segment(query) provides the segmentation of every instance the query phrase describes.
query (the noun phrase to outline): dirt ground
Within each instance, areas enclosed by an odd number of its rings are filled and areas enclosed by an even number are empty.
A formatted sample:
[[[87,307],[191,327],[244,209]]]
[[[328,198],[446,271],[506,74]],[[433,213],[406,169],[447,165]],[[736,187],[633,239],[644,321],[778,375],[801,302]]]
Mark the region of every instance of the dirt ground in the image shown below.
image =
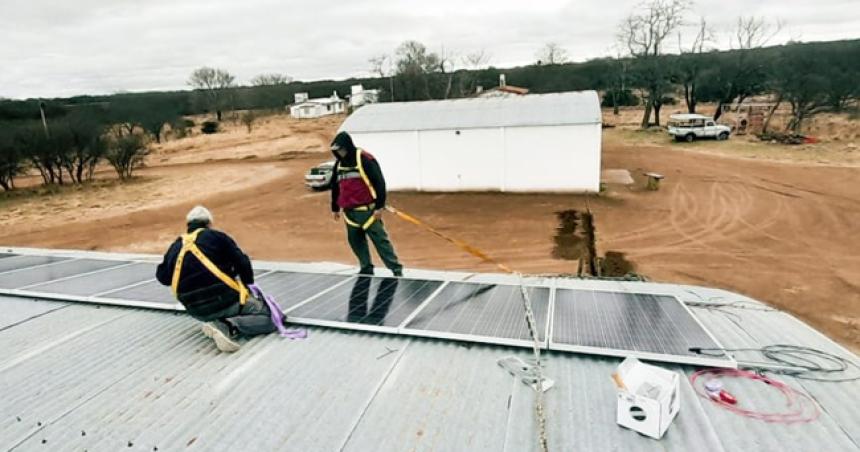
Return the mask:
[[[560,211],[584,210],[587,203],[594,215],[598,253],[625,257],[637,272],[653,280],[719,287],[743,293],[795,314],[854,350],[860,350],[860,240],[855,232],[860,221],[860,169],[841,147],[819,144],[817,161],[780,154],[781,146],[762,144],[765,156],[749,157],[742,141],[672,144],[661,134],[638,135],[624,128],[605,130],[603,168],[628,169],[636,180],[634,186],[610,185],[599,195],[586,196],[553,194],[523,195],[492,193],[431,194],[391,193],[391,204],[479,248],[516,269],[531,273],[576,273],[577,262],[559,248]],[[203,203],[214,211],[216,226],[230,233],[254,259],[355,263],[344,238],[344,225],[330,219],[328,193],[308,192],[301,176],[311,165],[328,159],[327,144],[342,117],[303,122],[274,116],[250,135],[238,124],[219,135],[190,137],[160,145],[136,182],[88,187],[0,201],[0,245],[160,253],[182,231],[184,215],[195,203]],[[388,214],[386,222],[402,260],[409,267],[493,272],[493,267]],[[643,171],[655,171],[666,175],[659,191],[644,191]],[[780,162],[766,157],[778,153]]]

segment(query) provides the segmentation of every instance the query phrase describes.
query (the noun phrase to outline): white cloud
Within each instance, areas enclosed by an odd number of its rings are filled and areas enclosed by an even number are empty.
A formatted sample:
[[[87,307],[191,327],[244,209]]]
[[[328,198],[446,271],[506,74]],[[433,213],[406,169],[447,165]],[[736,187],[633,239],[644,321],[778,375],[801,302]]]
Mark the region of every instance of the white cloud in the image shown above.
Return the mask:
[[[433,49],[460,55],[483,48],[493,57],[491,64],[504,66],[532,63],[539,48],[549,41],[560,43],[575,62],[609,54],[619,21],[639,2],[630,0],[612,2],[544,0],[529,3],[507,0],[459,0],[413,1],[355,0],[348,2],[331,0],[305,1],[249,0],[238,2],[223,0],[146,1],[120,0],[78,0],[72,2],[32,1],[4,5],[0,23],[0,95],[9,97],[62,96],[130,90],[183,89],[190,71],[205,64],[228,69],[241,83],[262,72],[284,72],[302,80],[368,75],[368,58],[383,53],[391,53],[403,40],[416,39]],[[857,38],[860,22],[853,0],[821,0],[817,2],[762,0],[758,1],[724,0],[715,8],[712,2],[702,2],[691,11],[690,20],[701,14],[720,32],[716,45],[728,47],[728,31],[738,16],[754,14],[783,20],[787,25],[773,41],[782,42],[794,36],[806,41]]]

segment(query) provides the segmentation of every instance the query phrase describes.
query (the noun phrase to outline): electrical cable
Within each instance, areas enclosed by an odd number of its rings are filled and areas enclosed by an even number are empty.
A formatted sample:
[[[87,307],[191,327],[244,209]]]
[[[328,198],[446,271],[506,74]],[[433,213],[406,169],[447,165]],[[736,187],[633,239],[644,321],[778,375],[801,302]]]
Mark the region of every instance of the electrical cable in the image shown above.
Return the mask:
[[[707,369],[698,371],[691,375],[690,380],[695,392],[701,397],[709,400],[721,407],[736,414],[749,418],[761,420],[765,422],[786,424],[803,423],[814,421],[820,416],[821,410],[811,397],[782,382],[748,370],[726,369]],[[743,408],[722,398],[709,396],[702,384],[695,384],[699,378],[725,378],[726,379],[737,378],[749,380],[766,384],[778,390],[786,399],[785,411],[781,412],[760,411]]]
[[[851,382],[860,380],[860,365],[853,361],[834,354],[810,347],[786,344],[775,344],[757,348],[718,348],[690,347],[691,352],[707,355],[716,355],[720,356],[725,352],[756,352],[773,362],[794,369],[778,369],[759,367],[752,365],[747,367],[758,371],[789,376],[803,380],[822,382]],[[848,371],[856,368],[858,375],[850,377],[838,378],[831,378],[825,376]]]

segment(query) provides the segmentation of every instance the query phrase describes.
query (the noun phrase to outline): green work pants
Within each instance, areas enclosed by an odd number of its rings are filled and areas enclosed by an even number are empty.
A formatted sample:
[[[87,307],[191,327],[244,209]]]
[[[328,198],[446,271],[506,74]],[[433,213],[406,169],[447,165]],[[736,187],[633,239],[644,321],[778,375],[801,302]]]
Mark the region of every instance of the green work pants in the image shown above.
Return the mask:
[[[361,268],[360,272],[364,274],[373,274],[373,265],[368,244],[367,237],[374,243],[377,253],[387,268],[399,276],[403,270],[381,219],[377,219],[367,230],[347,224],[347,236],[350,247],[358,259]],[[361,225],[365,224],[373,214],[372,210],[363,211],[347,210],[343,213],[351,222]]]

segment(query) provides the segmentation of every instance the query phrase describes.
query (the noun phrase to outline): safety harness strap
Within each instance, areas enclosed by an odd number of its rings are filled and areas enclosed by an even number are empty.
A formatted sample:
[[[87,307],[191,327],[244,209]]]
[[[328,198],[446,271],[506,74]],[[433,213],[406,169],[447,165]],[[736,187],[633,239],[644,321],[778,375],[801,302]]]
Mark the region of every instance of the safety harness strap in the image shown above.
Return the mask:
[[[175,296],[178,296],[178,286],[179,282],[185,255],[190,252],[217,278],[230,288],[237,291],[240,297],[240,304],[245,305],[249,294],[247,289],[240,281],[238,277],[236,279],[232,279],[217,267],[199,248],[195,243],[198,235],[205,229],[201,228],[182,236],[182,248],[178,254],[174,270],[171,287]]]
[[[362,160],[361,158],[363,150],[359,148],[357,151],[356,159],[357,163],[357,167],[360,175],[364,182],[367,186],[374,200],[378,198],[375,190],[368,177],[364,170]]]
[[[372,215],[370,217],[364,224],[360,224],[353,221],[349,219],[346,213],[344,212],[343,217],[346,224],[352,227],[359,228],[366,230],[372,226],[376,220],[376,217]]]

